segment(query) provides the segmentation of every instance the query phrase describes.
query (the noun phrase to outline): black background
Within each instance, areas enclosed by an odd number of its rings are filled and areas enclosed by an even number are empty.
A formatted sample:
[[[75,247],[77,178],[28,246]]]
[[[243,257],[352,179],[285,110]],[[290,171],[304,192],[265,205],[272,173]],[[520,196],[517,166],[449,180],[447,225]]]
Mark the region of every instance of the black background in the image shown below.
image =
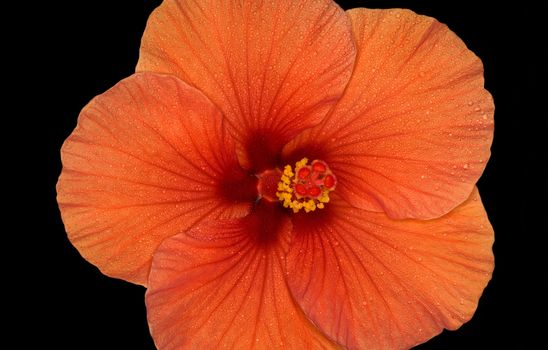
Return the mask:
[[[154,349],[147,326],[144,302],[144,288],[104,276],[93,266],[86,262],[68,242],[55,200],[55,186],[61,167],[59,152],[62,143],[75,126],[79,111],[87,102],[133,72],[138,56],[139,43],[148,15],[161,2],[146,0],[80,0],[32,7],[33,16],[22,19],[19,25],[31,28],[32,34],[22,41],[31,64],[26,65],[25,92],[33,97],[25,108],[36,108],[25,121],[35,132],[26,155],[33,169],[33,185],[39,186],[31,201],[32,214],[21,222],[25,251],[21,250],[31,264],[22,267],[22,274],[30,292],[17,307],[22,318],[17,325],[27,336],[23,342],[39,341],[45,348],[100,349]],[[496,100],[495,135],[491,158],[479,183],[480,192],[496,235],[494,248],[496,263],[495,272],[481,299],[475,317],[456,331],[443,333],[417,349],[505,348],[520,349],[535,347],[548,323],[545,299],[548,295],[543,240],[548,233],[546,207],[548,187],[548,175],[543,167],[547,164],[547,148],[543,140],[548,134],[546,109],[539,108],[546,102],[546,87],[540,83],[546,74],[546,36],[541,33],[541,15],[547,7],[533,0],[505,4],[501,1],[489,6],[474,2],[432,0],[428,1],[356,1],[340,3],[344,9],[360,6],[374,8],[404,7],[436,18],[450,27],[484,61],[486,86]]]

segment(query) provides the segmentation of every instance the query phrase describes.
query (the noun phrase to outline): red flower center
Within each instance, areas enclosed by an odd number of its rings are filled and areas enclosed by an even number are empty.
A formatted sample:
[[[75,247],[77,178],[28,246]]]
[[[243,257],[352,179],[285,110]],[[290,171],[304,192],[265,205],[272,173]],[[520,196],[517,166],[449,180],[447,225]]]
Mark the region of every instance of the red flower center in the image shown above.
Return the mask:
[[[275,169],[265,170],[257,176],[259,180],[258,181],[257,186],[258,198],[266,200],[270,202],[277,202],[278,200],[276,195],[278,183],[283,173],[277,168]]]
[[[276,197],[283,203],[284,207],[293,209],[294,213],[304,208],[306,212],[324,208],[325,204],[329,202],[329,193],[335,189],[337,182],[336,178],[325,161],[317,160],[312,161],[308,166],[308,159],[305,158],[295,164],[295,173],[289,164],[285,167],[277,185]]]

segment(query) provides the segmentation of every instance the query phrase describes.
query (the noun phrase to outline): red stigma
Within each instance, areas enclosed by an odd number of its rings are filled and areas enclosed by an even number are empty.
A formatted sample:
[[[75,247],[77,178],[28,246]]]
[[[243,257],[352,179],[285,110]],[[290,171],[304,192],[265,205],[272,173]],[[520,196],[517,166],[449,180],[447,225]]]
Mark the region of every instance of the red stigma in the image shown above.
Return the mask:
[[[323,161],[315,160],[312,163],[312,170],[315,172],[319,173],[323,173],[327,170],[327,166]]]
[[[286,165],[282,175],[278,184],[278,191],[276,195],[286,208],[290,208],[296,213],[303,209],[308,212],[324,208],[326,203],[330,202],[329,193],[335,189],[336,183],[336,179],[326,162],[319,160],[314,160],[307,166],[308,159],[304,158],[295,164],[295,173],[290,165]]]
[[[308,167],[304,167],[299,170],[298,175],[299,179],[303,180],[307,178],[309,175],[311,171]]]
[[[324,178],[323,183],[323,184],[326,188],[330,189],[334,187],[335,185],[335,180],[333,176],[332,175],[328,175]]]
[[[321,194],[321,190],[320,187],[316,186],[313,186],[308,188],[308,193],[307,191],[308,196],[313,197],[317,197]]]
[[[296,182],[294,186],[297,196],[312,198],[314,199],[321,195],[324,189],[333,190],[336,184],[335,178],[328,166],[324,161],[319,160],[315,160],[309,165],[304,165],[297,170]]]
[[[307,194],[307,187],[304,185],[299,183],[295,185],[295,191],[298,195],[302,196],[306,196]]]

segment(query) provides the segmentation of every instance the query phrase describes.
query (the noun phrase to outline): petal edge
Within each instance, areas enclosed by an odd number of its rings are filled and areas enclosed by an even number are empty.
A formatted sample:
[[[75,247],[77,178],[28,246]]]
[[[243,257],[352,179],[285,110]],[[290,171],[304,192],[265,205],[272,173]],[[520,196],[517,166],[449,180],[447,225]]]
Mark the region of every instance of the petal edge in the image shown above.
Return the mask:
[[[284,279],[285,271],[283,259],[291,230],[291,223],[279,209],[263,207],[246,218],[204,224],[188,232],[167,239],[160,247],[154,257],[146,299],[149,324],[154,339],[159,349],[203,348],[254,349],[282,349],[288,347],[306,349],[333,348],[333,344],[313,326],[292,299]],[[276,238],[267,242],[256,239],[270,229]]]
[[[246,183],[246,174],[238,165],[233,145],[223,131],[221,114],[203,94],[174,77],[148,73],[140,73],[123,80],[105,93],[94,98],[81,112],[77,126],[61,148],[63,168],[57,184],[57,199],[69,239],[86,259],[95,265],[106,275],[145,285],[153,252],[163,239],[187,229],[204,218],[222,216],[244,216],[249,210],[252,197],[249,202],[228,200],[220,196],[228,176],[234,182]]]
[[[174,74],[204,92],[222,111],[227,119],[228,129],[239,142],[239,153],[249,168],[259,171],[273,166],[280,148],[299,132],[319,122],[342,94],[350,76],[355,55],[350,23],[344,11],[330,0],[280,1],[186,1],[172,0],[163,2],[151,15],[143,37],[137,70]]]
[[[426,341],[446,328],[455,330],[472,317],[484,288],[490,279],[493,268],[493,233],[476,189],[468,200],[446,216],[431,221],[405,220],[391,220],[382,213],[373,213],[353,208],[339,198],[330,203],[328,218],[316,226],[310,221],[294,222],[295,240],[288,255],[288,282],[295,298],[311,319],[323,331],[342,345],[351,349],[408,348]]]
[[[347,201],[362,209],[386,212],[390,217],[400,219],[409,218],[430,219],[442,216],[467,199],[488,162],[493,134],[493,119],[494,107],[492,97],[484,87],[482,63],[454,33],[431,17],[417,15],[411,11],[398,9],[389,10],[352,9],[348,13],[352,21],[358,52],[354,73],[342,98],[321,124],[305,132],[283,152],[287,155],[303,149],[321,148],[325,159],[340,179],[338,191]]]

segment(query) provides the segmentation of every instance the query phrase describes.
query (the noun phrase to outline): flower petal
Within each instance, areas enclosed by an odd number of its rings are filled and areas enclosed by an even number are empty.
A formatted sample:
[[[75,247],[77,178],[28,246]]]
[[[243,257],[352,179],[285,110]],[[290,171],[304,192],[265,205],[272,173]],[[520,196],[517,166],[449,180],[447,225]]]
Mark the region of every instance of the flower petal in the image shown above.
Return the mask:
[[[174,74],[202,91],[222,110],[228,121],[229,129],[241,143],[244,157],[256,171],[271,167],[282,146],[300,131],[320,121],[340,96],[350,77],[355,55],[350,22],[344,11],[330,0],[280,1],[195,1],[169,0],[163,2],[151,15],[143,37],[137,70]]]
[[[188,229],[205,218],[244,216],[249,212],[249,205],[256,196],[256,183],[238,165],[232,141],[224,134],[220,112],[203,94],[174,77],[145,73],[134,75],[122,81],[108,91],[92,100],[81,112],[77,127],[64,144],[62,150],[63,169],[57,186],[59,206],[69,238],[87,260],[96,265],[105,274],[141,284],[146,282],[153,252],[163,239]]]
[[[353,205],[367,210],[384,211],[392,218],[436,218],[448,212],[467,199],[483,170],[489,157],[493,131],[493,100],[484,87],[482,63],[452,31],[432,18],[418,15],[408,10],[379,10],[355,9],[348,12],[352,22],[358,50],[354,72],[344,96],[322,123],[303,135],[285,150],[286,154],[315,148],[336,174],[339,180],[337,191]]]
[[[331,348],[332,344],[310,323],[292,299],[284,279],[284,258],[290,239],[291,223],[279,207],[259,205],[251,215],[242,219],[227,220],[204,224],[190,231],[167,239],[159,248],[154,256],[146,299],[149,323],[152,335],[158,348],[163,350],[195,348],[208,349],[273,349],[288,346],[296,349]]]
[[[427,340],[444,329],[455,329],[471,318],[493,270],[493,257],[492,253],[493,233],[477,192],[475,190],[469,199],[446,216],[430,221],[388,219],[384,213],[374,213],[354,208],[338,197],[316,217],[310,217],[311,212],[294,220],[294,241],[287,257],[288,283],[295,298],[313,322],[331,338],[350,349],[396,349],[407,348]]]

